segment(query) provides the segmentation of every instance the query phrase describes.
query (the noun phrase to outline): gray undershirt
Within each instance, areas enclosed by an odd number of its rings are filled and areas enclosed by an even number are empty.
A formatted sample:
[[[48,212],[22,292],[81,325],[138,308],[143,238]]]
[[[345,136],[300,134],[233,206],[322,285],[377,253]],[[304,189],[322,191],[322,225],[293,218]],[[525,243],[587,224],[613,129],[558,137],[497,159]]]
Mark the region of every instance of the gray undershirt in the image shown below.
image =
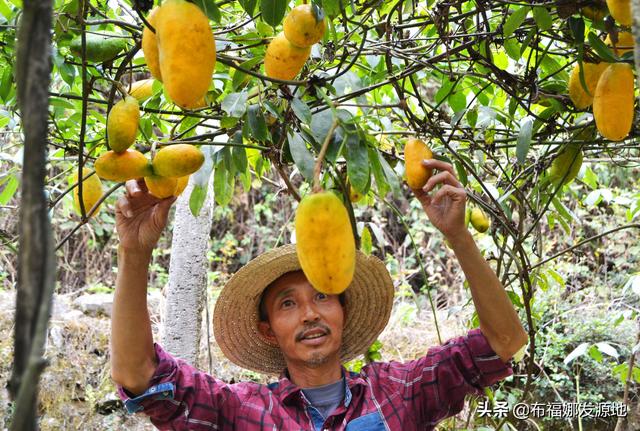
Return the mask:
[[[326,385],[318,387],[302,389],[302,391],[307,399],[322,415],[326,419],[336,408],[343,400],[344,396],[344,379],[340,379],[339,381]]]

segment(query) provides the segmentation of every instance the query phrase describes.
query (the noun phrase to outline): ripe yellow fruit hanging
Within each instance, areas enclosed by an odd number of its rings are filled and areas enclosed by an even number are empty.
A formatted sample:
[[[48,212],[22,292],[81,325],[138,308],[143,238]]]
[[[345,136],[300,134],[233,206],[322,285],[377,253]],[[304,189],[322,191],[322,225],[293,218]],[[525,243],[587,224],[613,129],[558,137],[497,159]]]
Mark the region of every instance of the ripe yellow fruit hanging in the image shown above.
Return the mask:
[[[634,78],[633,71],[630,65],[625,63],[613,63],[602,74],[596,88],[593,105],[593,112],[598,130],[603,137],[615,141],[620,141],[627,137],[631,129],[634,113]]]
[[[312,4],[304,4],[296,7],[286,16],[283,25],[284,34],[291,44],[301,48],[305,48],[310,47],[321,40],[325,32],[326,26],[322,11],[320,11],[319,21],[314,14]]]
[[[619,57],[623,56],[626,52],[633,52],[635,43],[632,33],[628,32],[618,32],[618,40],[613,50],[615,54]],[[613,46],[613,44],[610,36],[608,34],[604,42],[608,46]]]
[[[284,33],[280,33],[271,41],[266,51],[264,65],[266,75],[272,78],[286,80],[291,80],[296,77],[309,57],[310,53],[310,48],[300,48],[291,44],[284,35]]]
[[[482,210],[482,209],[476,207],[471,210],[470,217],[470,221],[472,225],[478,232],[483,233],[489,229],[490,225],[490,220]]]
[[[156,175],[152,175],[144,178],[146,186],[151,194],[159,199],[163,199],[172,196],[179,196],[187,185],[189,176],[187,176],[176,178],[163,177]]]
[[[166,91],[174,103],[183,108],[188,108],[193,106],[208,92],[216,62],[216,55],[214,37],[207,18],[199,7],[184,0],[166,0],[162,5],[156,19],[157,36],[161,74]]]
[[[153,88],[154,79],[144,79],[132,83],[130,89],[129,94],[140,102],[142,102],[150,98],[153,94]]]
[[[162,82],[162,76],[160,67],[158,46],[156,33],[152,32],[145,24],[143,31],[142,40],[141,44],[145,60],[151,73],[154,78]],[[154,7],[146,18],[149,24],[157,31],[156,18],[158,13],[159,7]]]
[[[87,178],[87,175],[91,174],[91,169],[84,167],[82,171],[82,199],[85,211],[85,215],[89,215],[91,208],[100,200],[103,195],[102,182],[96,173]],[[79,194],[79,187],[77,186],[73,190],[74,207],[75,211],[81,216],[81,212]],[[96,208],[91,217],[95,216],[100,212],[101,205]],[[73,183],[77,182],[77,172],[72,177]]]
[[[95,168],[96,172],[101,179],[120,182],[126,181],[132,179],[142,178],[153,173],[151,165],[144,155],[138,151],[129,149],[121,153],[117,153],[113,151],[108,151],[102,154],[95,162]]]
[[[580,81],[580,64],[578,63],[575,65],[570,76],[569,85],[569,95],[576,108],[580,110],[585,109],[592,104],[597,83],[602,73],[608,65],[608,63],[603,62],[598,64],[592,63],[582,63],[584,67],[584,78],[589,94],[585,90]]]
[[[196,147],[189,144],[178,144],[164,147],[157,152],[153,159],[153,171],[156,175],[173,178],[182,177],[194,173],[201,167],[204,162],[204,154]]]
[[[134,143],[137,134],[140,116],[140,111],[138,102],[136,98],[129,96],[114,105],[109,113],[107,121],[107,130],[109,146],[112,150],[119,153],[124,151]]]
[[[423,160],[433,158],[433,154],[427,145],[422,140],[414,138],[409,138],[406,143],[404,149],[405,169],[407,182],[410,188],[415,189],[419,189],[423,187],[431,176],[434,170],[429,169],[422,165]]]
[[[607,5],[611,16],[620,24],[624,26],[630,26],[632,23],[631,4],[631,0],[607,0]]]
[[[583,154],[579,144],[570,144],[561,150],[553,161],[549,171],[550,180],[556,183],[566,184],[572,181],[576,177],[580,170],[583,159]]]
[[[340,294],[349,286],[354,276],[356,253],[355,243],[347,210],[337,196],[330,192],[322,192],[305,196],[300,203],[296,211],[295,224],[297,245],[296,246],[298,259],[305,275],[315,289],[326,294]]]

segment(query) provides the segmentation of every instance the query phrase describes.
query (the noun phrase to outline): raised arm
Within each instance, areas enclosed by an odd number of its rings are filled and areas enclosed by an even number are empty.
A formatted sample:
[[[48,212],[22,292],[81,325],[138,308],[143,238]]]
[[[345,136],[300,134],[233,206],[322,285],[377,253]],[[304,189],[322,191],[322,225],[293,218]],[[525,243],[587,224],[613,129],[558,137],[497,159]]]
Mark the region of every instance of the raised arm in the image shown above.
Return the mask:
[[[432,176],[422,190],[414,190],[415,195],[419,199],[432,223],[445,235],[457,257],[469,284],[473,301],[477,311],[481,330],[492,348],[505,363],[527,342],[527,336],[514,308],[497,276],[482,256],[464,222],[466,192],[455,176],[452,166],[444,162],[433,159],[422,162],[425,167],[437,169],[439,173]],[[429,194],[438,184],[442,185],[435,193]]]
[[[117,280],[111,319],[111,374],[113,381],[136,395],[142,393],[147,387],[157,365],[147,304],[147,290],[148,268],[153,250],[166,224],[169,210],[176,198],[169,198],[160,200],[150,195],[143,181],[127,181],[125,195],[118,200],[116,207],[116,226],[119,239]]]

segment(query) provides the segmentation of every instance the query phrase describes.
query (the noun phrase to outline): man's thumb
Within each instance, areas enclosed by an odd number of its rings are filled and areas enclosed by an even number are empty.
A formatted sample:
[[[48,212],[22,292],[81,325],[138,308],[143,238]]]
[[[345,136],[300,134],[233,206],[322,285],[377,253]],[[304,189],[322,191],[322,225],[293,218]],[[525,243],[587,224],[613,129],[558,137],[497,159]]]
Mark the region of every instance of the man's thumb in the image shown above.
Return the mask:
[[[156,222],[159,226],[163,226],[167,223],[168,214],[172,205],[177,198],[175,197],[166,198],[160,201],[154,208],[154,217]]]

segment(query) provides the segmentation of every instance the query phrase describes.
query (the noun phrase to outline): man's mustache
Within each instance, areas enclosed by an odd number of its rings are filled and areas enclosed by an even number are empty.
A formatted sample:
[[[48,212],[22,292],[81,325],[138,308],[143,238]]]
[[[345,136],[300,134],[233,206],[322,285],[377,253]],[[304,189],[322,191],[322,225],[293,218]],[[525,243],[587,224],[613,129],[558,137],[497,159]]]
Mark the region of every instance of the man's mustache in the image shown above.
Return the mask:
[[[304,339],[306,333],[310,331],[315,329],[319,329],[325,332],[327,335],[331,333],[331,330],[325,325],[321,323],[314,323],[310,324],[306,324],[302,330],[296,335],[295,339],[296,341],[300,341]]]

